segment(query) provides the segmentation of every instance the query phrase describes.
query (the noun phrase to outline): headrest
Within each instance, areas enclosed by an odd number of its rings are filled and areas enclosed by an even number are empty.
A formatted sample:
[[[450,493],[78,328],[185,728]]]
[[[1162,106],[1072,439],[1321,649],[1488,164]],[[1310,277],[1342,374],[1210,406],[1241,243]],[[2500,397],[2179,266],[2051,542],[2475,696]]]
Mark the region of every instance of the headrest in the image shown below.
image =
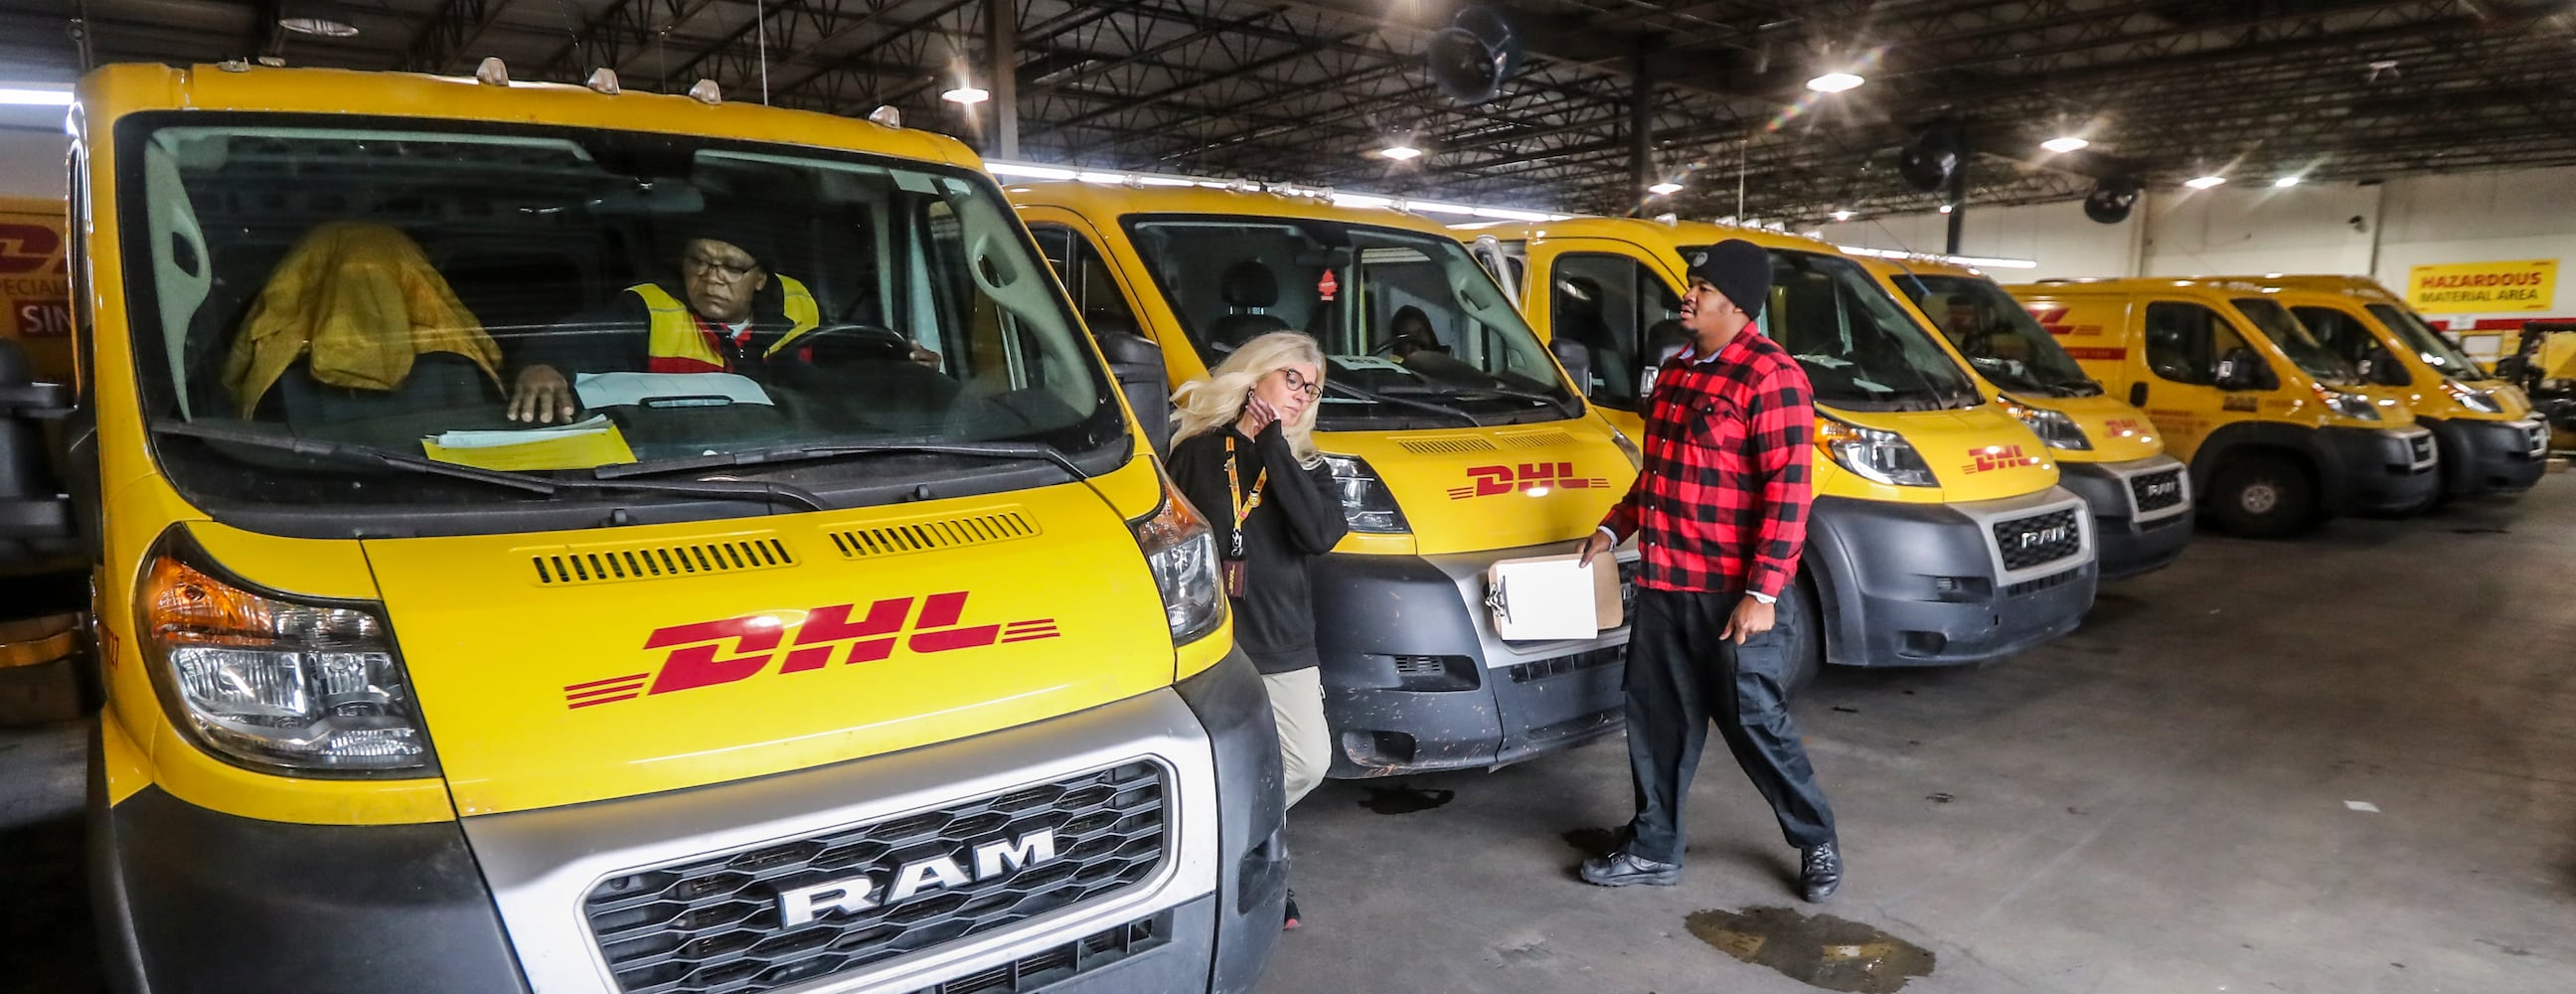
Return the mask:
[[[1279,297],[1278,279],[1266,266],[1256,260],[1244,259],[1231,265],[1222,273],[1220,293],[1229,306],[1245,308],[1268,308],[1276,305]]]

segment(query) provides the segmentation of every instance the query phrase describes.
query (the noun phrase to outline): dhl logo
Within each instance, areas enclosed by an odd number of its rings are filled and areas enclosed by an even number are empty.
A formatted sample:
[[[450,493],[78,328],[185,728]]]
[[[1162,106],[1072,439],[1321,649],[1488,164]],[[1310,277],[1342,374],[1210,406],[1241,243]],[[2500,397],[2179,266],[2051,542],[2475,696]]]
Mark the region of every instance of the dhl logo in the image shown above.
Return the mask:
[[[1989,446],[1971,451],[1972,462],[1964,467],[1964,472],[1971,474],[2038,464],[2040,460],[2025,455],[2021,447],[2017,445]]]
[[[777,614],[759,614],[655,629],[641,648],[666,651],[658,670],[574,684],[563,688],[569,710],[745,680],[765,671],[776,661],[781,674],[823,669],[836,659],[845,665],[890,659],[900,645],[914,653],[927,654],[1060,637],[1054,618],[969,626],[961,624],[968,592],[949,592],[925,596],[879,599],[861,611],[855,603],[813,609],[791,623]]]
[[[1606,488],[1610,485],[1606,478],[1589,478],[1578,475],[1570,462],[1471,467],[1467,472],[1473,481],[1470,485],[1448,489],[1450,499],[1458,500],[1515,493],[1543,496],[1555,489],[1577,489]]]
[[[62,236],[51,228],[41,225],[0,223],[0,275],[19,275],[42,272],[68,274],[68,258],[61,255]]]
[[[2098,325],[2077,326],[2064,321],[2072,308],[2060,306],[2030,305],[2025,308],[2045,331],[2055,338],[2099,336],[2102,330]],[[2063,346],[2070,358],[2080,361],[2119,361],[2125,359],[2127,349],[2120,347],[2088,346]]]
[[[2139,420],[2131,418],[2116,418],[2105,421],[2105,427],[2112,437],[2126,438],[2147,434],[2148,430],[2147,426]]]

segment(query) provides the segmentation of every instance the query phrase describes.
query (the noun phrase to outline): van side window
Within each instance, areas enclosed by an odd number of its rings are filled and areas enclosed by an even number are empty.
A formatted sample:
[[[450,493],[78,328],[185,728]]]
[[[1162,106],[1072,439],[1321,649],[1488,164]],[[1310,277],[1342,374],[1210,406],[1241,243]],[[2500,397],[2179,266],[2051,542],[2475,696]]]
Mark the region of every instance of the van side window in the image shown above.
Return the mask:
[[[2338,308],[2318,306],[2291,307],[2294,315],[2327,350],[2349,363],[2360,363],[2378,344],[2376,338],[2355,316]]]
[[[2219,313],[2202,305],[2179,302],[2151,302],[2145,312],[2146,350],[2149,367],[2162,380],[2197,385],[2215,385],[2218,362],[2233,352],[2246,347],[2245,341]]]
[[[1618,410],[1639,411],[1645,370],[1654,365],[1647,340],[1658,335],[1678,340],[1677,301],[1658,276],[1630,257],[1601,253],[1568,253],[1554,263],[1550,287],[1551,339],[1580,344],[1589,353],[1592,377],[1585,389],[1592,402]]]
[[[1090,241],[1067,226],[1052,224],[1033,224],[1029,226],[1045,256],[1056,271],[1087,327],[1095,335],[1109,330],[1141,335],[1141,328],[1122,289],[1111,274],[1100,251]]]

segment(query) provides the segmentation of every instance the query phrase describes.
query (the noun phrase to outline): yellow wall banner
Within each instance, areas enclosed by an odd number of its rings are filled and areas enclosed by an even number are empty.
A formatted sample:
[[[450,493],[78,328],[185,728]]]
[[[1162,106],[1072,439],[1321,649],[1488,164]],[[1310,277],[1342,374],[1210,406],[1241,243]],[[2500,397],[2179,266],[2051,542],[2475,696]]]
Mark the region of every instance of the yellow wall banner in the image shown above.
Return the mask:
[[[2553,304],[2559,259],[2541,259],[2411,266],[2407,297],[2409,304],[2420,313],[2445,314],[2548,310]]]

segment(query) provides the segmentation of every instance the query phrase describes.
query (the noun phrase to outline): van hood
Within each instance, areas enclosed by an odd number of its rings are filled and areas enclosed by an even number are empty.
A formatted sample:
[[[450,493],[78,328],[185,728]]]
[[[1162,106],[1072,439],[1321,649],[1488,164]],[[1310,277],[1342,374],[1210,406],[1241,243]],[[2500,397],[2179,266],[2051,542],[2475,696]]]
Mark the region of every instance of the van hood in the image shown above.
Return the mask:
[[[1086,486],[1066,486],[892,507],[564,533],[365,540],[363,545],[457,810],[470,816],[622,797],[786,771],[944,742],[1080,710],[1168,685],[1175,660],[1158,593],[1124,521]]]
[[[1895,432],[1905,438],[1932,470],[1938,488],[1897,488],[1870,486],[1874,490],[1894,491],[1894,499],[1930,502],[1966,502],[2010,498],[2046,490],[2060,480],[2054,453],[2029,428],[1993,403],[1960,410],[1889,412],[1865,412],[1820,408],[1820,414],[1856,425]],[[1823,462],[1831,458],[1820,450],[1815,458]]]
[[[1597,527],[1607,512],[1630,488],[1637,471],[1617,446],[1605,421],[1588,416],[1571,420],[1475,429],[1383,432],[1318,432],[1315,441],[1327,453],[1363,457],[1388,485],[1412,530],[1416,554],[1431,555],[1506,549],[1581,538]]]

